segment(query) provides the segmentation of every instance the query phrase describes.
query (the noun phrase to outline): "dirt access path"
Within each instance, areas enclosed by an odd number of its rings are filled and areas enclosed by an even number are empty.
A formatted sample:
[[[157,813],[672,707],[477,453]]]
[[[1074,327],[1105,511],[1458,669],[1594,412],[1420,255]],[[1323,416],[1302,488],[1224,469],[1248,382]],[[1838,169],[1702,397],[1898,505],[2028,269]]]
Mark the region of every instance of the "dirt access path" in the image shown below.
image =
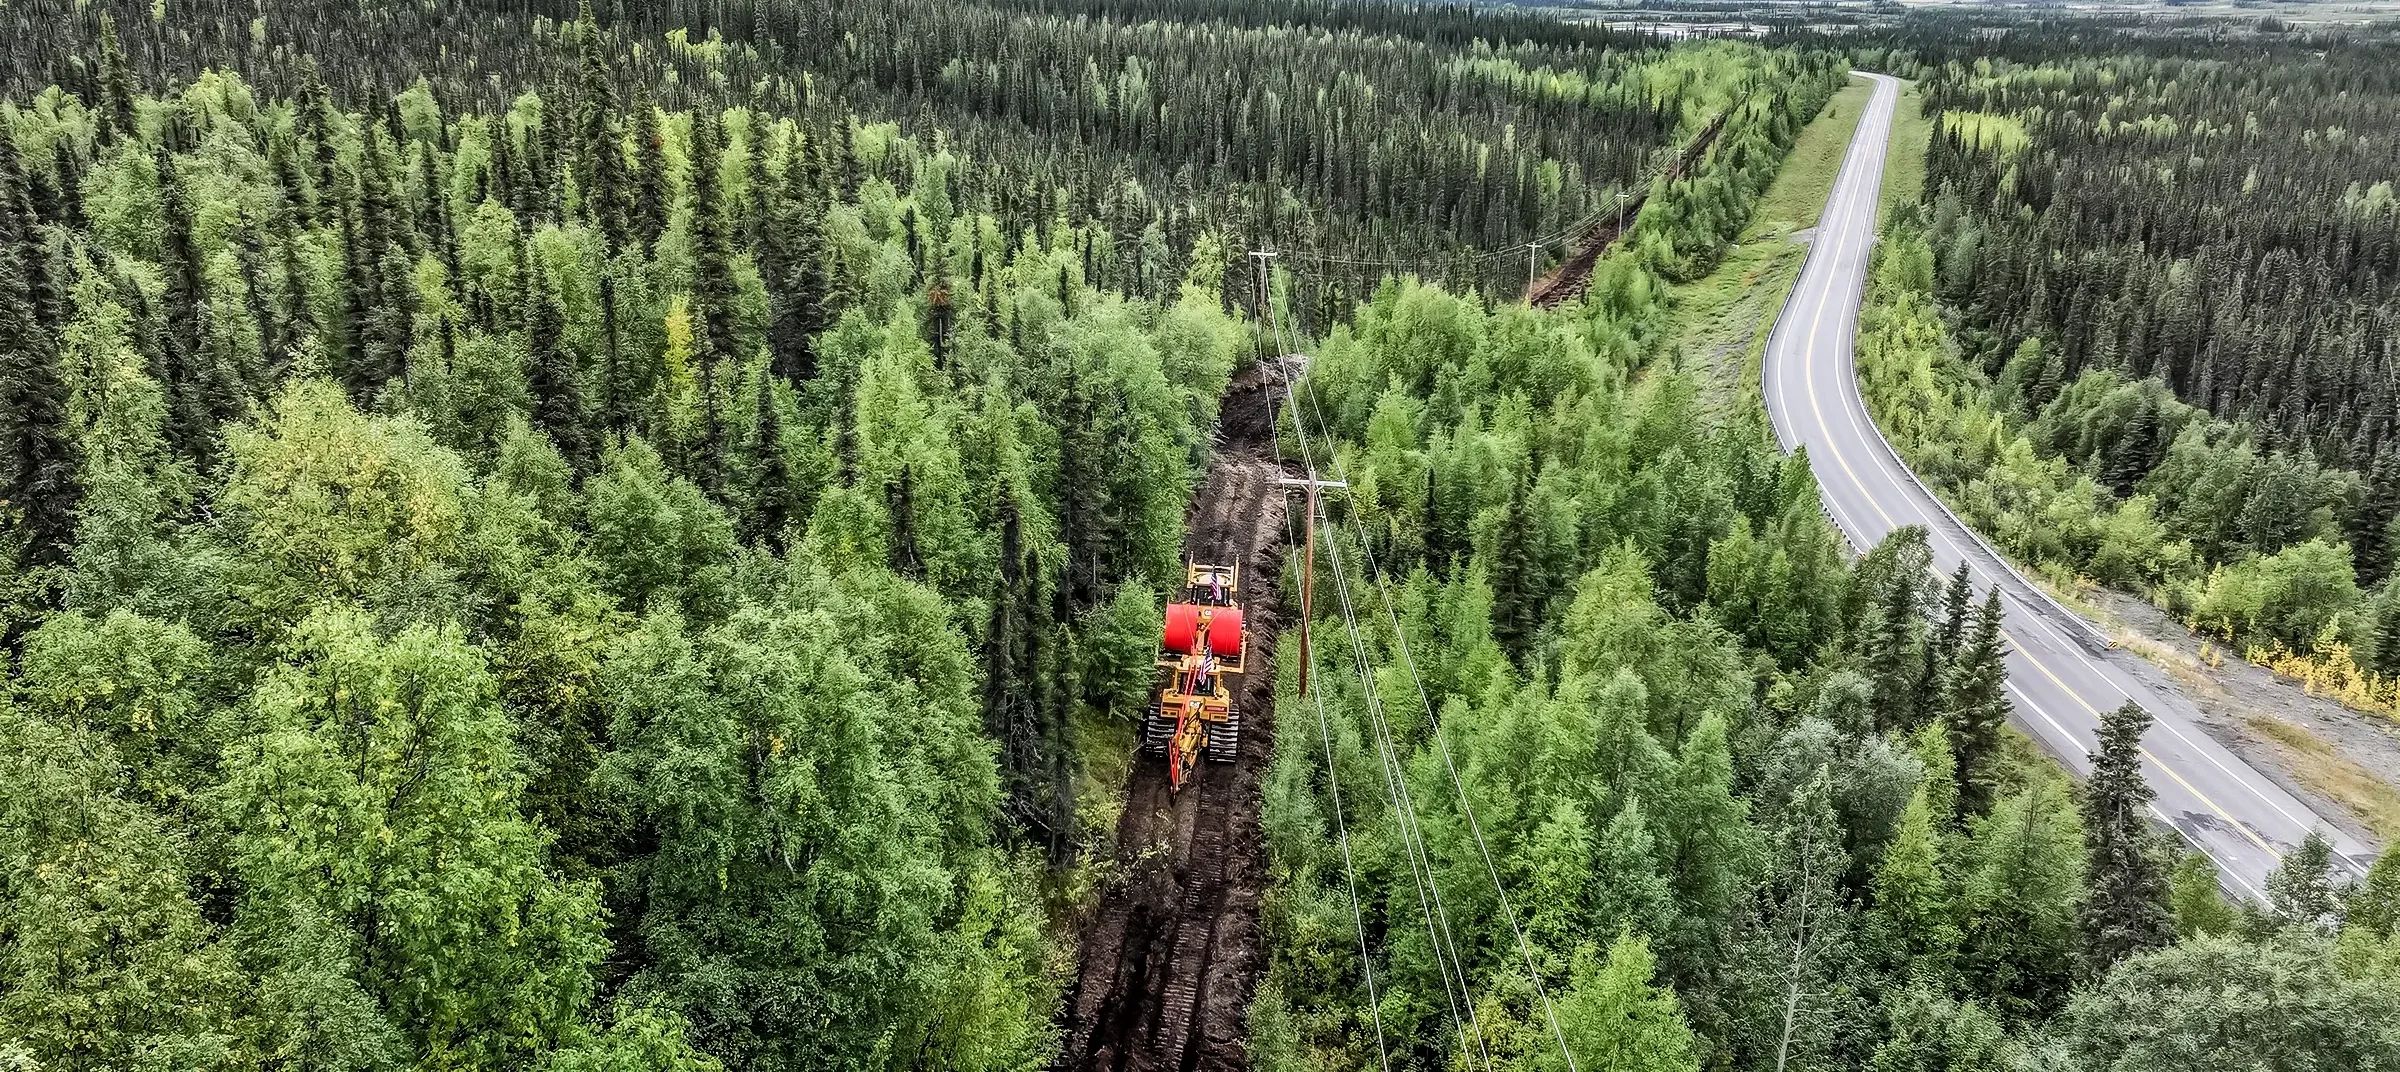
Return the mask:
[[[1240,598],[1250,645],[1235,700],[1243,724],[1236,763],[1201,763],[1195,783],[1176,794],[1170,790],[1163,760],[1143,755],[1133,768],[1117,833],[1118,875],[1083,922],[1079,975],[1066,1009],[1066,1043],[1056,1068],[1093,1072],[1214,1071],[1247,1069],[1246,1012],[1262,968],[1258,909],[1267,878],[1260,832],[1260,787],[1271,746],[1276,640],[1281,617],[1277,584],[1286,543],[1284,471],[1273,455],[1274,377],[1260,364],[1238,375],[1222,406],[1220,446],[1189,513],[1185,551],[1198,561],[1241,563]]]
[[[1647,186],[1631,194],[1617,211],[1597,221],[1576,239],[1567,258],[1528,288],[1528,303],[1545,308],[1552,308],[1584,293],[1600,255],[1637,219],[1651,189]],[[1723,128],[1730,112],[1719,114],[1686,146],[1664,176],[1670,181],[1683,177],[1705,154]]]

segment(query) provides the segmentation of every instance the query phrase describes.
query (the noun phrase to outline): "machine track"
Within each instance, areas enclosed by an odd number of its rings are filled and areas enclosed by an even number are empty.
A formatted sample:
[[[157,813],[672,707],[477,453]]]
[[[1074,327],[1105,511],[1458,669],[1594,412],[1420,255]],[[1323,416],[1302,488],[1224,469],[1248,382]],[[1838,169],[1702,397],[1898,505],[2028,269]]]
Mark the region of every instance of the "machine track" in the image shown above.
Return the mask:
[[[1097,1072],[1214,1071],[1246,1069],[1246,1011],[1264,964],[1259,946],[1259,906],[1266,879],[1259,823],[1260,785],[1270,752],[1280,569],[1286,544],[1284,471],[1273,455],[1273,370],[1255,365],[1238,376],[1222,407],[1220,446],[1189,514],[1185,551],[1199,561],[1238,561],[1243,569],[1240,601],[1251,645],[1235,695],[1241,728],[1233,763],[1201,762],[1182,793],[1171,792],[1163,760],[1144,755],[1131,774],[1115,847],[1120,877],[1105,890],[1083,924],[1079,974],[1065,1013],[1066,1040],[1057,1068]]]

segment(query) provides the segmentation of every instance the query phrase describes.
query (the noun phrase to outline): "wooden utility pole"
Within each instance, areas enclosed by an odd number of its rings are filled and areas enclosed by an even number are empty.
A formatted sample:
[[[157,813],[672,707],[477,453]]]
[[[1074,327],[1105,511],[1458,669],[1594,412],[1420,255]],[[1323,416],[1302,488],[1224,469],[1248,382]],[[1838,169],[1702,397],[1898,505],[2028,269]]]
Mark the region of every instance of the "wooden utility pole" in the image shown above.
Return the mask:
[[[1347,489],[1346,481],[1321,480],[1312,476],[1308,478],[1282,478],[1279,482],[1284,485],[1303,488],[1305,493],[1305,508],[1303,562],[1301,593],[1302,608],[1300,645],[1300,665],[1297,695],[1307,696],[1311,658],[1310,636],[1313,618],[1313,567],[1315,556],[1315,526],[1320,507],[1319,493],[1321,489]]]
[[[1272,261],[1280,254],[1270,249],[1261,249],[1248,252],[1248,256],[1257,261],[1258,303],[1254,315],[1261,321],[1268,319],[1271,300],[1271,279]]]

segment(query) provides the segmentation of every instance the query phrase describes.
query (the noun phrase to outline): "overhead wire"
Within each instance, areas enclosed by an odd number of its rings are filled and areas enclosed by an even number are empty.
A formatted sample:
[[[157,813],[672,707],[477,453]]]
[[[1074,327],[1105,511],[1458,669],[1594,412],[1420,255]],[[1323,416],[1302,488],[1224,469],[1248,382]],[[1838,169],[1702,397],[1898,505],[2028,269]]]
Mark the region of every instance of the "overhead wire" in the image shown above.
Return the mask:
[[[1619,202],[1614,208],[1598,208],[1585,216],[1550,233],[1521,243],[1508,244],[1479,253],[1470,253],[1463,257],[1456,257],[1438,252],[1407,257],[1361,258],[1303,251],[1291,251],[1282,255],[1297,260],[1306,260],[1316,264],[1417,271],[1422,272],[1429,261],[1450,260],[1452,264],[1471,263],[1479,267],[1512,259],[1526,251],[1529,246],[1545,249],[1594,226],[1609,215],[1621,215],[1625,210],[1624,198],[1634,195],[1620,183],[1611,193]],[[1741,104],[1728,107],[1710,126],[1723,123]],[[1742,104],[1748,103],[1750,87],[1745,86],[1740,95]],[[1617,232],[1621,236],[1624,228],[1621,221]]]
[[[1396,269],[1421,267],[1430,261],[1462,261],[1476,264],[1501,263],[1522,255],[1529,245],[1547,248],[1596,225],[1603,219],[1622,211],[1621,206],[1597,210],[1552,232],[1527,241],[1505,245],[1479,253],[1470,253],[1462,258],[1436,251],[1408,257],[1361,258],[1305,251],[1290,251],[1280,255],[1296,260],[1306,260],[1316,264]]]
[[[1440,889],[1431,851],[1425,840],[1413,790],[1409,787],[1397,737],[1391,730],[1381,692],[1357,617],[1339,551],[1338,540],[1329,539],[1326,546],[1335,577],[1338,601],[1353,648],[1354,659],[1369,696],[1367,706],[1384,771],[1406,843],[1413,853],[1413,864],[1422,870],[1431,901],[1429,924],[1437,925],[1436,947],[1437,965],[1445,948],[1448,955],[1448,971],[1455,974],[1465,1017],[1460,1025],[1462,1049],[1469,1041],[1469,1028],[1476,1051],[1487,1071],[1491,1067],[1488,1039],[1480,1024],[1480,1014],[1473,1002],[1473,989]]]
[[[1337,595],[1370,723],[1376,739],[1377,754],[1409,864],[1412,879],[1427,926],[1430,947],[1462,1049],[1476,1053],[1487,1072],[1492,1064],[1486,1035],[1473,1000],[1473,992],[1440,891],[1430,849],[1426,846],[1414,799],[1406,779],[1396,737],[1390,732],[1374,670],[1340,564],[1337,542],[1328,539],[1327,546],[1335,567]],[[1288,370],[1279,357],[1275,360],[1306,469],[1313,480],[1318,471]],[[1280,323],[1270,318],[1278,350],[1284,349]],[[1272,296],[1262,291],[1262,301],[1272,305]]]
[[[1348,898],[1359,949],[1361,971],[1377,1046],[1378,1067],[1383,1072],[1390,1070],[1389,1050],[1380,1014],[1380,1002],[1358,894],[1356,869],[1347,831],[1329,720],[1321,690],[1310,690],[1325,755],[1327,784],[1337,829],[1337,843],[1340,847]],[[1302,547],[1304,554],[1314,554],[1313,546],[1304,544],[1287,511],[1284,519],[1289,543]],[[1301,670],[1303,682],[1315,675],[1315,651],[1305,642],[1302,646],[1306,661]],[[1316,479],[1313,470],[1309,479]]]
[[[1427,717],[1430,731],[1499,901],[1552,1034],[1570,1072],[1578,1068],[1533,955],[1465,789],[1443,729],[1407,645],[1406,636],[1389,593],[1385,587],[1362,522],[1359,526],[1360,547],[1370,581],[1391,625],[1397,652],[1415,687]],[[1291,387],[1288,367],[1285,371],[1287,394],[1294,412],[1295,432],[1306,450],[1305,431],[1300,427],[1299,388]],[[1328,426],[1312,386],[1306,392],[1321,436]],[[1336,542],[1327,543],[1346,605],[1348,590],[1341,582],[1342,570]],[[1271,301],[1267,311],[1280,347],[1285,336]],[[1331,454],[1336,476],[1347,483],[1349,476],[1337,450]]]
[[[1354,518],[1367,576],[1391,626],[1396,652],[1410,677],[1427,717],[1429,730],[1498,899],[1551,1032],[1570,1072],[1577,1072],[1577,1062],[1567,1042],[1533,954],[1465,788],[1440,720],[1407,645],[1406,630],[1400,621],[1363,524]],[[1326,541],[1347,630],[1360,664],[1362,685],[1369,689],[1369,715],[1385,748],[1391,747],[1388,724],[1384,718],[1352,604],[1337,534]],[[1296,435],[1312,480],[1317,474],[1300,404],[1300,389],[1295,387],[1289,367],[1279,358],[1277,362]],[[1278,349],[1284,356],[1297,353],[1286,340],[1281,319],[1270,290],[1262,283],[1261,301]],[[1310,410],[1314,413],[1319,432],[1331,443],[1323,410],[1312,383],[1307,391]],[[1347,484],[1350,478],[1338,450],[1329,452],[1336,476]],[[1386,774],[1395,780],[1396,800],[1407,800],[1405,784],[1387,760]],[[1572,225],[1559,235],[1597,223],[1597,213],[1588,222]],[[1404,828],[1414,822],[1413,805],[1404,819]],[[1495,258],[1514,249],[1484,254],[1483,260]],[[1447,912],[1441,911],[1442,925],[1447,937]],[[1465,963],[1457,962],[1463,986]],[[1487,1046],[1482,1055],[1488,1069],[1490,1058]],[[1455,941],[1450,950],[1456,962]],[[1434,890],[1438,906],[1438,885]],[[1528,245],[1544,244],[1542,239]],[[1431,878],[1429,859],[1427,877]]]

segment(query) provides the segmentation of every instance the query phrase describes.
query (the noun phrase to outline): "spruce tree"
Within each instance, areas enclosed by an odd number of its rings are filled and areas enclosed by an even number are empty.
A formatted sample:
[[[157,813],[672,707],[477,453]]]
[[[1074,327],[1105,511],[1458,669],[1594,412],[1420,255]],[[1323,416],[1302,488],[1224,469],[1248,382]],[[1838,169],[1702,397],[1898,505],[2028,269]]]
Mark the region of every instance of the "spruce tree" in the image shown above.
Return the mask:
[[[342,257],[340,280],[342,311],[338,327],[328,342],[328,363],[350,391],[354,403],[364,403],[373,385],[360,357],[363,339],[369,329],[378,287],[372,275],[377,259],[362,247],[355,213],[337,206]]]
[[[1943,588],[1941,620],[1928,638],[1923,674],[1920,680],[1919,693],[1922,708],[1931,711],[1939,709],[1944,679],[1966,640],[1973,588],[1967,562],[1963,560]]]
[[[600,276],[598,294],[602,320],[601,331],[604,356],[600,400],[599,426],[611,437],[621,437],[633,427],[636,411],[648,389],[641,372],[647,365],[628,350],[621,323],[619,287],[615,273],[606,271]]]
[[[816,164],[810,163],[819,151],[812,146],[803,148],[787,165],[784,181],[774,195],[767,234],[760,247],[760,270],[769,287],[770,317],[767,340],[774,373],[797,385],[815,375],[814,335],[825,327],[823,252],[824,201]]]
[[[202,334],[205,288],[190,204],[171,155],[161,149],[155,157],[160,189],[162,234],[160,267],[165,285],[161,301],[162,331],[154,376],[168,392],[168,439],[181,455],[205,460],[217,430],[219,416],[232,401],[211,391],[214,378],[206,373]]]
[[[100,53],[104,98],[99,109],[100,121],[96,134],[101,144],[112,144],[117,138],[136,138],[140,133],[134,105],[134,82],[119,40],[115,20],[111,14],[104,12],[100,15]]]
[[[666,227],[668,215],[665,144],[660,112],[646,80],[637,83],[633,108],[634,150],[640,169],[633,181],[634,195],[632,210],[633,235],[645,250],[655,243]]]
[[[285,342],[285,347],[267,354],[265,374],[270,383],[280,384],[298,354],[319,343],[319,326],[309,291],[308,275],[300,260],[300,246],[297,235],[287,231],[278,241],[283,280],[282,303],[276,314],[281,329],[277,333]]]
[[[1679,979],[1698,978],[1720,953],[1719,941],[1731,919],[1755,850],[1747,803],[1733,793],[1733,773],[1726,720],[1714,710],[1703,716],[1685,740],[1667,777],[1653,823],[1664,867],[1676,897],[1678,932],[1673,940],[1662,942],[1670,954],[1671,975]]]
[[[1531,496],[1530,476],[1521,474],[1510,486],[1503,520],[1497,529],[1493,560],[1489,566],[1495,606],[1493,612],[1495,638],[1513,658],[1525,658],[1542,624],[1541,591],[1544,585],[1535,547],[1537,522],[1527,507]]]
[[[1918,705],[1924,656],[1923,625],[1919,604],[1920,590],[1913,575],[1888,577],[1878,605],[1879,615],[1869,650],[1868,671],[1874,686],[1875,728],[1879,731],[1907,731],[1926,715]]]
[[[776,382],[759,383],[753,441],[756,457],[750,471],[749,508],[744,515],[750,539],[762,542],[779,555],[784,549],[787,529],[791,522],[791,470],[787,434]]]
[[[23,175],[14,146],[0,138],[0,495],[26,535],[26,553],[32,565],[62,562],[73,533],[79,492],[76,442],[66,426],[67,392],[58,368],[56,342],[35,316],[34,282],[43,273],[40,231],[23,188]]]
[[[392,242],[382,247],[370,284],[376,296],[368,313],[352,374],[352,386],[364,399],[403,373],[407,349],[413,339],[416,298],[412,261],[399,242]]]
[[[1868,915],[1868,942],[1888,970],[1912,980],[1938,986],[1945,984],[1959,938],[1941,854],[1940,820],[1923,785],[1919,787],[1903,810],[1892,839],[1877,866],[1872,882],[1874,904]]]
[[[1878,729],[1907,729],[1927,716],[1915,707],[1924,660],[1925,630],[1922,611],[1923,581],[1931,565],[1924,527],[1909,524],[1893,531],[1865,554],[1854,571],[1844,610],[1856,629],[1854,645],[1865,664],[1863,670],[1873,686],[1874,723]]]
[[[713,494],[722,491],[726,437],[719,378],[734,365],[739,349],[733,325],[737,287],[731,267],[732,249],[727,226],[730,207],[724,203],[717,165],[722,148],[717,114],[703,107],[692,112],[691,165],[694,265],[693,270],[695,329],[706,341],[695,340],[694,354],[701,405],[702,441],[693,463],[695,481]]]
[[[526,306],[525,333],[528,357],[527,381],[535,400],[534,422],[549,438],[577,474],[589,470],[592,454],[584,426],[584,408],[580,381],[573,353],[563,344],[564,323],[546,282],[531,274],[525,281]]]
[[[1672,932],[1674,906],[1672,888],[1658,870],[1655,845],[1649,822],[1637,797],[1628,799],[1608,824],[1595,845],[1592,866],[1594,918],[1599,925],[1598,933],[1627,932],[1655,940]]]
[[[1976,620],[1974,630],[1945,683],[1943,717],[1956,767],[1955,819],[1959,822],[1990,810],[1997,783],[1997,751],[2010,707],[2003,691],[2006,671],[2001,644],[2002,608],[1998,586],[1991,588]]]
[[[982,694],[982,730],[995,745],[998,772],[1012,811],[1031,813],[1033,802],[1031,783],[1036,745],[1031,695],[1035,687],[1029,672],[1041,660],[1040,616],[1043,605],[1027,570],[1037,564],[1023,550],[1021,515],[1015,497],[1004,488],[997,506],[1000,550],[987,625],[980,649],[979,667],[984,674]]]
[[[582,195],[584,213],[613,247],[623,243],[627,229],[625,161],[617,133],[615,87],[590,0],[581,0],[577,22],[579,61],[574,123],[576,175]]]
[[[2149,823],[2147,807],[2154,796],[2141,771],[2141,738],[2152,721],[2149,712],[2129,700],[2103,717],[2083,803],[2086,849],[2089,860],[2089,894],[2083,910],[2086,955],[2097,975],[2125,957],[2166,944],[2172,937],[2166,866]]]

